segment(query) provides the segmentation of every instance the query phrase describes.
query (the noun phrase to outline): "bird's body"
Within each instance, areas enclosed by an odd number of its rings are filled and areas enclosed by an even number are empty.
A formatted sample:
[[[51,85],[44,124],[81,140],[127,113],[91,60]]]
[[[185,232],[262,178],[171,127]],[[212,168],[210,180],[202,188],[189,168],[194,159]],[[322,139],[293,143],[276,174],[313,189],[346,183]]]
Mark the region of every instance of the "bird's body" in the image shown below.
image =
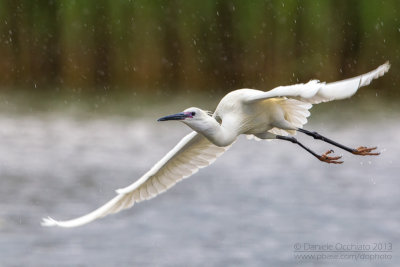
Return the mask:
[[[216,118],[221,118],[222,126],[228,128],[232,131],[236,131],[236,135],[245,134],[261,135],[265,133],[284,121],[286,113],[290,111],[287,108],[288,105],[295,107],[305,111],[312,107],[311,105],[291,99],[271,98],[252,103],[248,103],[246,100],[252,97],[262,94],[263,91],[251,89],[240,89],[229,93],[224,97],[222,99],[216,109],[215,114]],[[305,112],[305,116],[309,116],[309,112]]]
[[[194,131],[186,136],[164,157],[136,182],[124,188],[117,190],[117,196],[93,212],[75,219],[66,221],[57,221],[46,217],[41,225],[50,226],[73,227],[88,223],[94,220],[130,207],[135,203],[154,197],[163,192],[184,178],[191,176],[201,168],[209,165],[219,156],[228,149],[233,142],[242,134],[261,139],[277,139],[289,141],[297,144],[322,161],[330,163],[342,163],[338,157],[331,157],[327,155],[333,151],[329,151],[322,155],[317,154],[297,141],[294,137],[288,137],[287,134],[294,134],[298,131],[341,148],[357,155],[379,155],[372,152],[375,148],[360,147],[356,149],[347,147],[318,134],[302,129],[310,114],[309,110],[313,104],[350,97],[361,87],[369,84],[373,80],[385,74],[389,69],[390,65],[387,63],[370,72],[350,79],[327,84],[314,80],[307,83],[278,87],[266,92],[252,89],[241,89],[233,91],[224,96],[221,100],[212,116],[198,108],[189,108],[183,112],[161,118],[158,121],[179,120],[191,127]]]
[[[274,121],[273,115],[280,113],[282,109],[275,99],[271,99],[249,105],[244,102],[247,97],[255,95],[262,92],[262,91],[251,89],[240,89],[231,92],[222,98],[216,109],[215,114],[216,117],[221,119],[223,127],[229,128],[229,131],[234,131],[236,135],[245,134],[256,134],[265,132],[272,128],[270,123]]]
[[[201,133],[211,142],[217,146],[223,147],[232,144],[240,134],[253,135],[262,139],[268,139],[273,137],[270,133],[278,132],[283,134],[292,133],[296,130],[296,127],[300,127],[307,122],[306,118],[311,114],[307,111],[312,105],[294,99],[272,98],[262,100],[254,102],[248,102],[247,100],[263,93],[263,91],[251,89],[239,89],[229,93],[222,98],[215,111],[212,117],[207,116],[207,114],[196,108],[190,108],[190,110],[194,110],[197,114],[201,114],[202,119],[200,124],[190,122],[189,126],[194,130]]]

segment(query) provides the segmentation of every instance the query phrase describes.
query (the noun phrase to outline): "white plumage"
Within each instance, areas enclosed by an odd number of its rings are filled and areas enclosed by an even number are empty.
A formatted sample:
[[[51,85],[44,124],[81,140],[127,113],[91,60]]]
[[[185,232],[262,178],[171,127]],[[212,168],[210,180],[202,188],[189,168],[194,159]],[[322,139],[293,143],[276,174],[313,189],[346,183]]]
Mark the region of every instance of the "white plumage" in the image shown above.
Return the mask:
[[[389,62],[387,62],[376,69],[365,74],[359,76],[344,80],[326,84],[325,82],[321,82],[317,80],[312,80],[305,84],[299,84],[287,86],[280,86],[262,94],[251,96],[246,100],[250,102],[258,100],[284,96],[293,98],[312,104],[317,104],[323,102],[348,98],[355,94],[359,88],[370,84],[373,79],[376,79],[382,76],[389,70],[390,66]]]
[[[209,165],[218,157],[227,150],[240,134],[244,134],[251,138],[255,136],[258,139],[275,139],[279,135],[284,136],[288,134],[293,134],[307,123],[307,118],[310,114],[309,110],[313,104],[339,99],[347,98],[353,95],[360,87],[368,85],[371,81],[383,75],[389,70],[390,66],[388,62],[370,72],[350,79],[327,84],[314,80],[307,83],[278,87],[266,92],[252,89],[243,89],[232,91],[221,100],[213,116],[198,108],[190,108],[181,113],[161,118],[160,120],[181,120],[195,131],[186,136],[164,157],[158,162],[145,174],[134,183],[124,188],[117,190],[117,196],[99,208],[88,214],[75,219],[63,221],[57,221],[49,217],[43,219],[42,226],[48,226],[75,227],[85,224],[102,217],[131,207],[137,202],[150,199],[167,190],[179,181],[192,175],[200,169]]]
[[[118,195],[104,205],[92,212],[84,216],[68,221],[56,221],[50,218],[45,218],[42,224],[47,226],[54,225],[65,227],[73,227],[89,223],[95,219],[103,217],[109,214],[116,213],[123,209],[132,207],[137,202],[150,199],[167,190],[181,180],[197,172],[199,168],[205,167],[212,163],[221,154],[229,148],[227,147],[218,147],[209,142],[205,137],[195,132],[192,132],[183,138],[169,153],[153,166],[154,167],[134,183],[124,188],[116,190]]]

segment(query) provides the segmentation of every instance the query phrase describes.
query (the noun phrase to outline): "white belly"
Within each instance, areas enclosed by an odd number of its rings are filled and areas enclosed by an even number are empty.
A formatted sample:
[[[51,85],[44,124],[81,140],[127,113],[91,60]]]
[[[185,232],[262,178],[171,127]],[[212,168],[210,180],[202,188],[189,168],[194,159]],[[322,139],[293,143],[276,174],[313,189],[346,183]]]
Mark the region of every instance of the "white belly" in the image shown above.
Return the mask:
[[[284,112],[280,105],[273,99],[270,99],[250,104],[245,104],[240,100],[250,95],[259,93],[259,90],[247,89],[240,89],[227,94],[221,101],[216,109],[216,113],[222,120],[222,125],[240,134],[255,134],[264,133],[273,128],[273,123],[275,120],[284,118]]]

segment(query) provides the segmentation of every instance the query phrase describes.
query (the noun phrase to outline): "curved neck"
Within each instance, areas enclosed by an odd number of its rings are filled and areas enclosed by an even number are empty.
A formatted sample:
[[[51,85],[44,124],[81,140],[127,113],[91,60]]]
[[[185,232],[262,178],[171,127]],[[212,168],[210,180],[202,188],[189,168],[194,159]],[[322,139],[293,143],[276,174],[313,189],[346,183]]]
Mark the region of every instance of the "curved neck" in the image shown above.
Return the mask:
[[[230,129],[225,126],[220,124],[212,117],[209,117],[203,120],[198,124],[193,124],[189,125],[192,129],[203,135],[211,142],[217,146],[222,147],[227,146],[231,144],[235,141],[238,136],[236,132]]]

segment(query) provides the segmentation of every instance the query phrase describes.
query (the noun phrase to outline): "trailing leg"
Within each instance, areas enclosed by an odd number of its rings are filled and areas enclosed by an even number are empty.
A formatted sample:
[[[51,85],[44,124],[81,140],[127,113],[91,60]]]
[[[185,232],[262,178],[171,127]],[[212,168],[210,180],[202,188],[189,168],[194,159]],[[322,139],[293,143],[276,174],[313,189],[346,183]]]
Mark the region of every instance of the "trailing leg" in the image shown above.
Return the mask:
[[[343,161],[339,161],[337,160],[341,158],[341,156],[333,157],[328,156],[329,154],[333,152],[333,150],[330,150],[325,153],[321,155],[319,155],[298,141],[296,138],[287,136],[276,135],[276,139],[278,139],[293,142],[291,143],[297,144],[304,149],[310,153],[315,157],[321,161],[328,163],[339,164],[343,163]]]
[[[380,155],[380,153],[376,152],[370,152],[376,149],[377,147],[368,148],[368,147],[361,146],[356,149],[351,148],[338,143],[330,139],[323,136],[316,132],[311,132],[307,130],[299,128],[297,131],[301,132],[314,138],[315,139],[323,141],[328,143],[345,150],[353,154],[365,156],[366,155]]]

